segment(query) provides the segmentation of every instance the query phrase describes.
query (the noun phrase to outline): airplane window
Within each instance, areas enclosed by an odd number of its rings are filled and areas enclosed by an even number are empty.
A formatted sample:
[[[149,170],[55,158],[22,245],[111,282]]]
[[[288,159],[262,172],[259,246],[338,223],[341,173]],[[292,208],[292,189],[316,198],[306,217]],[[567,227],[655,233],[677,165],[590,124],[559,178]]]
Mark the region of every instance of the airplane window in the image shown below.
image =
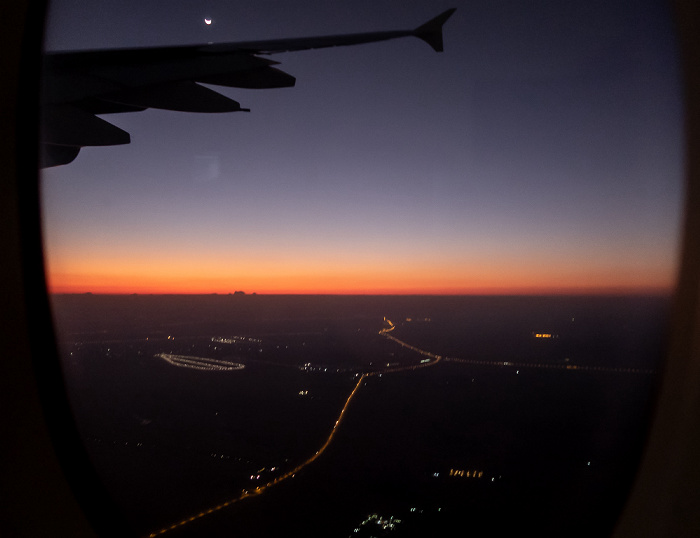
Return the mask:
[[[41,194],[45,261],[62,367],[76,424],[92,464],[130,528],[140,536],[354,536],[499,535],[525,529],[542,536],[610,535],[631,487],[642,450],[660,369],[676,276],[682,189],[682,105],[678,57],[670,11],[661,1],[568,3],[410,2],[356,2],[346,7],[320,2],[195,3],[121,2],[81,3],[54,0],[49,7],[43,86]]]

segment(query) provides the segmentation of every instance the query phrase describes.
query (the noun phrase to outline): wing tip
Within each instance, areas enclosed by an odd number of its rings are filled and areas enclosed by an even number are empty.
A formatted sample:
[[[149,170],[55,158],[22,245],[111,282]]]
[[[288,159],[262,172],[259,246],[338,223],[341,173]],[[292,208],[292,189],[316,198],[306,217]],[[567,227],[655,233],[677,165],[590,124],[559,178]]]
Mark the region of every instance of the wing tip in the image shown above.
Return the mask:
[[[437,52],[443,52],[443,42],[442,27],[445,23],[452,15],[456,10],[456,8],[450,8],[414,30],[413,35],[414,35],[424,41],[429,45]]]

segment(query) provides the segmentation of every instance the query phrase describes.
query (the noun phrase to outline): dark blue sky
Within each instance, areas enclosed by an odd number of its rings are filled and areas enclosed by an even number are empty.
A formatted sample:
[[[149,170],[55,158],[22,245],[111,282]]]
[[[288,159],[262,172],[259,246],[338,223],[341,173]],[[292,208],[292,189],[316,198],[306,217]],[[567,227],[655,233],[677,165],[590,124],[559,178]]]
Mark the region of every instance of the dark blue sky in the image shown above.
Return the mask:
[[[682,103],[673,27],[663,2],[639,2],[631,11],[628,2],[424,2],[414,1],[292,2],[83,2],[56,0],[47,32],[47,48],[54,50],[218,42],[413,28],[451,6],[458,9],[445,26],[445,52],[439,55],[414,37],[361,46],[273,55],[283,70],[297,77],[296,88],[258,91],[216,88],[252,112],[214,115],[153,111],[105,117],[132,134],[130,146],[84,149],[73,164],[46,171],[43,186],[48,264],[52,288],[67,291],[193,291],[467,293],[471,292],[608,291],[670,288],[674,279],[682,184]]]

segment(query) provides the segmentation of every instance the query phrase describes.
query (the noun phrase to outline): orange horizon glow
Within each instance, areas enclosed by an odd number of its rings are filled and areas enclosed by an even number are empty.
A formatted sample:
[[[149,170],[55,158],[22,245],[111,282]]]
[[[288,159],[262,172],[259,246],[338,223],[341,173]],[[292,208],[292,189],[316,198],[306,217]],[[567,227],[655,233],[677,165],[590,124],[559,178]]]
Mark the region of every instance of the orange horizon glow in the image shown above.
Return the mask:
[[[617,295],[624,294],[663,295],[670,294],[674,287],[674,277],[668,269],[649,267],[632,268],[603,263],[583,266],[573,263],[555,265],[540,261],[521,261],[517,263],[489,262],[447,265],[416,262],[411,265],[379,265],[371,262],[339,267],[331,264],[269,263],[232,265],[200,262],[150,263],[144,261],[61,263],[59,259],[48,256],[47,287],[52,294],[182,294],[195,295],[215,293],[225,295],[236,291],[270,295],[559,295]]]
[[[277,254],[268,257],[237,255],[217,256],[204,252],[191,255],[161,252],[156,255],[115,256],[95,254],[79,256],[47,252],[47,286],[50,293],[95,294],[228,294],[236,291],[269,295],[558,295],[666,295],[672,292],[675,282],[675,269],[667,261],[659,262],[652,256],[636,262],[606,258],[593,259],[574,253],[564,256],[547,253],[525,257],[501,253],[485,256],[442,258],[402,256],[372,257],[357,255],[338,260],[331,258]]]

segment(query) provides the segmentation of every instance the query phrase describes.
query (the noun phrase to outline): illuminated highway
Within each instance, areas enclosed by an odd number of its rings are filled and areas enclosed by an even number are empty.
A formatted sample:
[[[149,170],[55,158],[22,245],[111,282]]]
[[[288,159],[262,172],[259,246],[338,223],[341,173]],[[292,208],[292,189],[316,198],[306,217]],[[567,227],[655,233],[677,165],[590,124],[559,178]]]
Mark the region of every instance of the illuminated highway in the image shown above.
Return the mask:
[[[375,371],[367,375],[373,375],[410,370],[414,370],[416,369],[434,365],[442,359],[442,356],[431,353],[406,343],[391,335],[379,332],[388,339],[389,339],[408,349],[428,358],[422,360],[420,364],[382,369],[384,370]]]
[[[404,348],[409,349],[427,358],[423,360],[419,364],[389,368],[384,369],[365,374],[366,376],[371,376],[402,371],[414,370],[434,365],[442,359],[442,356],[429,352],[412,345],[406,343],[390,334],[389,333],[395,330],[395,325],[388,319],[384,317],[384,321],[390,326],[380,330],[379,334],[390,340],[394,341]]]
[[[554,369],[576,371],[595,371],[615,373],[655,374],[656,370],[650,369],[621,367],[589,366],[567,364],[545,363],[530,363],[501,361],[489,361],[470,359],[463,359],[451,357],[445,357],[445,361],[485,366],[491,366],[527,368]]]
[[[197,514],[154,532],[149,535],[149,538],[157,536],[178,528],[191,522],[229,506],[248,497],[262,494],[266,489],[294,476],[304,468],[318,458],[326,449],[330,444],[342,420],[350,402],[355,395],[367,375],[363,374],[348,397],[332,429],[330,434],[322,446],[309,458],[288,472],[261,486],[257,487],[251,491],[245,490],[238,496],[213,507],[202,511]]]
[[[329,446],[343,418],[350,403],[367,377],[401,371],[413,370],[433,365],[440,361],[442,357],[408,344],[388,334],[396,328],[390,320],[384,319],[390,326],[379,331],[380,334],[406,348],[427,357],[419,364],[401,367],[388,368],[367,373],[363,373],[347,399],[329,435],[322,446],[309,458],[284,474],[277,477],[269,482],[250,491],[244,489],[240,495],[198,513],[166,527],[160,529],[149,534],[149,538],[155,537],[176,529],[229,506],[248,497],[262,494],[266,489],[295,476],[299,472],[318,458]]]

